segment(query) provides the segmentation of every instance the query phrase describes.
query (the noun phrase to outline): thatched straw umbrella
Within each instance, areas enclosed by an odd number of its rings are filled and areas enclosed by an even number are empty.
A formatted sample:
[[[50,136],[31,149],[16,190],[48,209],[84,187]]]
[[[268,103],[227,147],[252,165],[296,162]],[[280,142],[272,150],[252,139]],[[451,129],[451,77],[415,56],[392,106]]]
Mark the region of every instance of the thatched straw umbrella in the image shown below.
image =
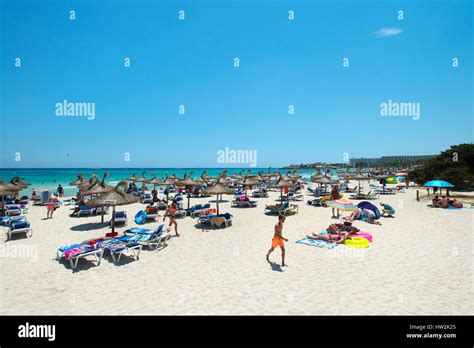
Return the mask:
[[[324,185],[326,191],[327,185],[334,185],[338,183],[338,181],[334,180],[331,179],[324,175],[311,180],[313,181],[311,182],[317,183],[321,185]]]
[[[192,179],[191,175],[192,177],[193,172],[192,171],[188,177],[185,172],[183,179],[179,179],[176,183],[177,186],[184,187],[186,188],[188,203],[188,210],[190,207],[190,188],[193,187],[201,186],[202,185],[199,181]]]
[[[20,190],[19,187],[14,187],[16,186],[9,183],[5,184],[0,178],[0,193],[1,201],[2,203],[1,208],[4,209],[4,197],[8,196],[12,196],[16,194]]]
[[[145,178],[144,174],[145,176],[146,171],[143,171],[141,177],[134,180],[135,182],[148,183],[149,183],[150,179],[146,178]]]
[[[291,188],[295,186],[296,186],[296,184],[290,181],[283,179],[283,178],[279,172],[277,174],[279,178],[277,182],[274,184],[270,186],[274,188],[279,188],[281,192],[280,198],[280,202],[283,203],[283,189]]]
[[[169,198],[169,187],[175,185],[178,180],[178,179],[174,173],[170,178],[166,172],[166,177],[164,181],[163,180],[163,185],[166,186],[167,190],[166,191],[166,199],[168,202]]]
[[[210,195],[216,195],[217,197],[216,201],[217,207],[217,214],[219,214],[219,195],[228,194],[234,194],[234,191],[225,187],[220,183],[221,177],[217,177],[217,181],[214,185],[209,187],[204,190],[204,193]]]
[[[87,181],[85,179],[83,174],[78,174],[76,180],[69,183],[70,186],[78,186],[87,183]]]
[[[121,181],[110,191],[104,193],[97,197],[86,202],[86,205],[92,207],[109,206],[113,206],[112,219],[112,233],[115,233],[115,207],[135,203],[139,201],[139,197],[134,197],[127,195],[125,191],[127,187],[126,181]]]
[[[358,193],[360,196],[361,190],[361,181],[370,181],[370,178],[364,175],[363,176],[360,172],[354,175],[349,177],[350,180],[357,180],[359,185],[358,186]]]
[[[247,177],[246,175],[246,177],[236,181],[236,184],[239,185],[243,186],[244,190],[245,190],[245,194],[247,194],[247,188],[252,187],[250,186],[255,186],[260,184],[260,182],[257,178],[259,177]]]
[[[164,184],[162,180],[156,177],[155,173],[152,173],[152,178],[153,179],[149,180],[149,184],[152,184],[154,188],[155,191],[156,187],[156,186],[160,186]]]
[[[13,177],[10,181],[11,184],[22,188],[22,189],[26,188],[30,185],[32,184],[25,182],[23,178],[17,177]]]
[[[105,179],[109,176],[108,172],[104,173],[102,181],[98,183],[91,184],[88,188],[87,187],[83,193],[85,195],[93,195],[102,194],[113,190],[115,188],[105,183]],[[104,208],[102,205],[101,216],[101,221],[103,224],[104,220]]]
[[[100,181],[96,173],[92,174],[88,181],[87,181],[84,183],[77,186],[82,195],[85,191],[89,190],[96,185],[100,184]]]
[[[135,172],[132,176],[124,179],[122,180],[134,182],[138,179],[139,179],[136,175],[136,174]]]

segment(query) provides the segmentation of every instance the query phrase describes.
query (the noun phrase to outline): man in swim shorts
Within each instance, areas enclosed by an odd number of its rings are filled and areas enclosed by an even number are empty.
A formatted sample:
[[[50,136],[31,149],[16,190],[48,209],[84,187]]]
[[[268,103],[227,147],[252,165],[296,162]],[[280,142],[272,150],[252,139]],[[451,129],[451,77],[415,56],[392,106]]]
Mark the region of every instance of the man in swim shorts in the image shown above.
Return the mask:
[[[288,241],[288,239],[284,238],[282,234],[283,227],[284,221],[285,223],[285,218],[283,215],[279,215],[278,220],[278,224],[275,225],[274,231],[274,235],[272,241],[272,245],[267,254],[266,257],[267,262],[270,262],[269,257],[276,247],[280,247],[282,252],[282,267],[288,266],[285,263],[285,252],[284,241]]]

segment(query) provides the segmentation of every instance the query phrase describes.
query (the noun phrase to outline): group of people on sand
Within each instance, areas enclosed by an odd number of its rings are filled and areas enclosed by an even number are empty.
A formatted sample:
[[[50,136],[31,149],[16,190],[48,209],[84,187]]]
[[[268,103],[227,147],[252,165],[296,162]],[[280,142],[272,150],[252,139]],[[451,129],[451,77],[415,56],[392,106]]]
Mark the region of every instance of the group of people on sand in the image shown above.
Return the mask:
[[[319,233],[314,233],[311,235],[307,235],[307,238],[315,240],[322,240],[339,244],[343,244],[347,238],[361,231],[353,225],[351,220],[347,219],[342,223],[336,223],[330,224],[326,230]],[[282,261],[281,266],[285,267],[289,266],[285,262],[286,251],[285,244],[289,240],[283,236],[283,226],[286,219],[284,215],[279,215],[278,222],[274,227],[274,232],[272,240],[271,247],[268,251],[265,259],[270,263],[270,255],[278,246],[281,250]]]
[[[451,206],[455,208],[463,208],[463,204],[455,199],[453,199],[450,197],[441,196],[435,195],[435,196],[432,201],[431,207],[443,208],[447,208]]]

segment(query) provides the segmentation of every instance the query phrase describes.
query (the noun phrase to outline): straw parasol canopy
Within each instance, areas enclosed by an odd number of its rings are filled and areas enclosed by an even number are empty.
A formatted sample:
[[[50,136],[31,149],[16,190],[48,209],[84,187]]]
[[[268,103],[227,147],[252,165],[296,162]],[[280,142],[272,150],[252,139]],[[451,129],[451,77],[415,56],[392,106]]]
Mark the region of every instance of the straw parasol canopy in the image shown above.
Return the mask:
[[[85,195],[89,195],[102,194],[110,191],[114,189],[114,187],[109,185],[105,183],[105,179],[109,176],[109,173],[105,172],[107,173],[104,173],[102,181],[98,183],[91,184],[89,187],[84,190],[83,194]],[[101,221],[103,224],[104,220],[104,209],[102,209],[101,214]]]
[[[129,181],[134,182],[138,179],[139,179],[136,175],[136,173],[134,173],[131,177],[123,179],[126,181]]]
[[[330,184],[333,185],[338,183],[338,181],[334,180],[331,179],[326,176],[323,175],[322,177],[312,180],[313,182],[323,184],[321,185],[326,185]]]
[[[13,177],[10,181],[11,184],[19,187],[26,188],[30,185],[32,184],[25,182],[23,178],[17,177]]]
[[[114,187],[109,185],[105,183],[105,179],[109,176],[109,173],[105,172],[107,173],[104,173],[103,178],[100,182],[91,184],[85,189],[84,190],[83,194],[88,195],[97,194],[101,194],[110,191],[114,189]]]
[[[13,187],[15,186],[9,183],[5,184],[0,178],[0,195],[2,199],[2,209],[4,205],[4,197],[16,194],[19,190],[18,187]]]
[[[200,181],[195,180],[191,177],[193,173],[192,171],[190,174],[190,176],[184,175],[183,179],[178,180],[176,183],[177,186],[185,187],[187,188],[188,208],[189,210],[190,204],[190,195],[189,188],[192,187],[200,186],[202,185]]]
[[[146,178],[145,178],[144,174],[145,176],[146,171],[143,171],[141,177],[134,180],[134,182],[149,183],[150,179]]]
[[[281,175],[281,173],[277,172],[278,177],[278,181],[275,184],[271,185],[270,186],[274,188],[279,188],[281,192],[280,199],[281,202],[283,202],[283,189],[290,188],[296,186],[296,184],[291,181],[285,180]]]
[[[92,207],[109,206],[113,206],[112,221],[112,233],[116,232],[115,231],[115,207],[135,203],[139,201],[139,197],[134,197],[127,195],[125,191],[127,187],[126,181],[121,181],[110,191],[104,193],[97,197],[86,202],[86,205]]]
[[[239,185],[243,186],[244,190],[245,188],[245,193],[247,192],[247,188],[252,187],[250,186],[255,186],[260,184],[260,181],[258,177],[247,177],[247,176],[243,178],[236,181],[236,184]]]
[[[166,199],[168,202],[169,196],[169,187],[176,184],[176,182],[179,180],[174,173],[170,178],[166,172],[166,177],[164,181],[163,180],[163,185],[167,187],[168,188],[166,191]]]
[[[155,173],[152,174],[152,178],[153,179],[149,180],[149,184],[151,184],[155,187],[154,188],[157,186],[160,186],[164,184],[162,180],[156,177]]]
[[[84,191],[90,190],[93,186],[97,185],[101,182],[100,181],[98,177],[96,173],[92,174],[89,180],[82,184],[78,185],[78,188],[81,193],[84,194]]]
[[[213,185],[205,189],[204,188],[204,193],[210,195],[216,195],[217,197],[216,203],[217,205],[217,214],[219,214],[219,195],[228,194],[234,194],[234,191],[225,187],[220,183],[221,177],[217,177],[217,182]]]
[[[231,179],[232,178],[237,180],[242,179],[245,177],[241,174],[243,174],[244,170],[241,170],[240,173],[231,175]]]
[[[354,175],[349,177],[351,179],[349,180],[354,180],[358,181],[358,193],[360,196],[361,188],[361,181],[370,181],[370,179],[369,177],[364,175],[359,172],[360,173],[358,173]]]
[[[77,177],[77,179],[69,183],[70,186],[78,186],[87,183],[87,181],[85,179],[83,174],[78,174]]]

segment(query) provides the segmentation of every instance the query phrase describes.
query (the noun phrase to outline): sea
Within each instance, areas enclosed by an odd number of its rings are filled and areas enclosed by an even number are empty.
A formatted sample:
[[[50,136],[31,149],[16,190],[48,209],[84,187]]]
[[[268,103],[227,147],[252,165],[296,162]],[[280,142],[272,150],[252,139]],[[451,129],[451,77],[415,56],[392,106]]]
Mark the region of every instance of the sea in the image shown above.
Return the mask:
[[[97,174],[100,180],[106,171],[109,175],[106,180],[106,183],[113,186],[120,182],[120,181],[133,175],[140,177],[143,171],[146,171],[145,177],[150,178],[153,173],[158,177],[164,179],[167,173],[170,176],[174,174],[181,179],[185,174],[190,175],[194,178],[198,178],[205,171],[211,176],[216,176],[223,171],[227,170],[229,175],[239,173],[243,170],[248,173],[249,168],[69,168],[65,169],[45,168],[6,168],[0,170],[0,178],[5,182],[9,181],[12,177],[17,176],[21,177],[27,182],[31,184],[27,189],[21,191],[21,194],[30,195],[33,189],[40,191],[46,189],[56,192],[58,185],[61,184],[65,191],[65,196],[74,196],[77,192],[77,188],[68,184],[77,179],[77,174],[83,174],[87,180],[92,174]],[[301,169],[297,171],[304,178],[308,178],[317,171],[310,169]],[[252,168],[251,173],[256,174],[260,171],[268,172],[268,168]],[[283,174],[289,170],[278,168],[272,168],[271,172],[279,171]]]

